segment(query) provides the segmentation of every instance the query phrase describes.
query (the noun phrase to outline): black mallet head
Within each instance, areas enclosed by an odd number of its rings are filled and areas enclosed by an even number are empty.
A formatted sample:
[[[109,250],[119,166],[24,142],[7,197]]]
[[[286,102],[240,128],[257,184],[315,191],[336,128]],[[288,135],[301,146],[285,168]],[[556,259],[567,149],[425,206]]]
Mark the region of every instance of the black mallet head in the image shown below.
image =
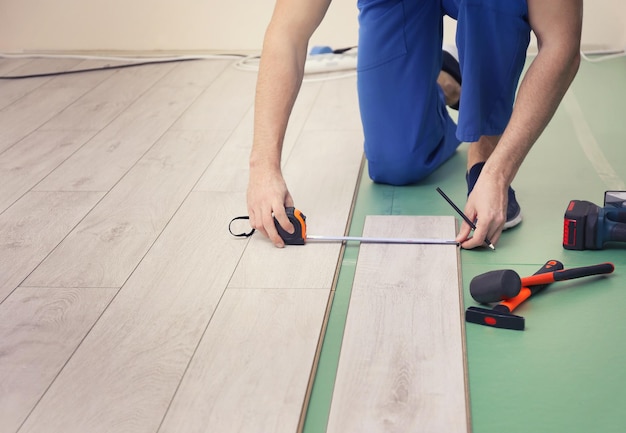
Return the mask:
[[[509,269],[504,270],[497,270],[484,273],[474,277],[470,283],[470,293],[473,299],[484,304],[506,300],[513,298],[518,295],[521,289],[521,279],[518,273]]]

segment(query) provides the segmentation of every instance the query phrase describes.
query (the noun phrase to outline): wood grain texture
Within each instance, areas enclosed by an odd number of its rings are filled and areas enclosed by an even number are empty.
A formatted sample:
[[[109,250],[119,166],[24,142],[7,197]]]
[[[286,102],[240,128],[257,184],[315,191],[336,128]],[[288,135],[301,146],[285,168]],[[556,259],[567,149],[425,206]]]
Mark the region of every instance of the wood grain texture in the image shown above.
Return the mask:
[[[54,379],[116,293],[118,289],[22,289],[17,290],[0,305],[0,410],[1,428],[3,432],[16,431]]]
[[[64,163],[37,186],[37,190],[109,191],[147,151],[153,146],[199,94],[200,88],[189,88],[157,87],[147,93],[140,98]]]
[[[70,69],[77,66],[81,61],[74,59],[48,59],[44,61],[35,59],[0,59],[0,75],[15,76],[36,74],[44,72],[57,72]],[[42,77],[40,78],[33,78],[13,80],[0,80],[0,110],[17,101],[53,79],[52,77]]]
[[[31,92],[0,111],[0,152],[5,150],[35,130],[79,98],[86,92],[86,88],[57,88],[42,86]]]
[[[5,210],[68,158],[95,134],[95,131],[43,131],[37,130],[4,152],[0,154],[0,178],[4,180],[0,185],[0,211]]]
[[[307,230],[309,234],[326,235],[341,235],[345,233],[354,193],[362,162],[363,148],[361,131],[354,131],[341,103],[329,108],[330,113],[334,111],[338,119],[345,118],[344,129],[321,131],[307,130],[308,119],[293,149],[285,156],[283,173],[296,205],[307,217]],[[266,239],[256,235],[251,241],[229,285],[232,288],[331,288],[341,247],[340,243],[311,243],[304,246],[291,246],[279,251]],[[333,89],[344,86],[351,91],[342,91],[344,105],[356,105],[356,91],[351,80],[341,80],[331,84]],[[325,101],[318,99],[311,110],[318,105],[325,105]],[[267,269],[281,269],[281,272],[266,272]]]
[[[175,131],[165,135],[115,187],[64,241],[25,281],[25,286],[66,287],[121,287],[149,249],[183,201],[226,139],[226,133],[206,131]]]
[[[2,57],[4,58],[0,58],[0,74],[5,75],[9,75],[18,69],[29,63],[33,61],[33,59],[27,58],[6,58]]]
[[[373,432],[468,432],[470,428],[467,392],[463,318],[458,247],[443,245],[420,245],[364,244],[360,248],[330,413],[328,433]],[[453,238],[456,232],[454,217],[367,216],[364,230],[364,236]]]
[[[114,71],[110,77],[103,81],[64,110],[45,123],[40,129],[47,130],[83,130],[102,129],[107,125],[172,69],[174,68],[174,63],[164,65],[151,65],[121,69]]]
[[[249,239],[232,238],[227,229],[230,219],[246,213],[247,164],[252,138],[253,103],[256,74],[235,69],[232,60],[168,64],[164,71],[102,72],[32,80],[31,88],[12,89],[13,99],[0,114],[9,114],[4,135],[15,140],[5,146],[6,161],[0,156],[0,174],[10,178],[0,190],[8,208],[0,215],[0,258],[8,267],[0,276],[0,297],[12,308],[7,327],[39,321],[34,305],[50,299],[51,308],[68,322],[42,329],[41,338],[60,343],[32,362],[46,374],[24,384],[19,409],[13,401],[12,428],[22,422],[19,432],[102,432],[213,431],[261,431],[296,432],[301,419],[341,247],[340,243],[276,249],[260,236]],[[344,233],[362,160],[362,137],[349,120],[357,106],[354,80],[304,84],[293,111],[283,150],[283,168],[291,190],[316,233]],[[38,350],[38,328],[27,325],[16,334],[33,353]],[[314,123],[320,125],[325,114],[337,122],[327,132],[310,125],[314,109]],[[54,308],[54,296],[71,298],[66,311]],[[95,293],[112,293],[122,286],[108,306]],[[329,106],[320,97],[320,91],[339,94]],[[46,63],[26,62],[13,69],[43,67]],[[20,302],[19,294],[37,294],[32,303]],[[77,68],[90,62],[63,63],[63,69]],[[21,351],[17,363],[27,365],[30,359]],[[51,100],[37,106],[39,99],[50,96]],[[85,336],[86,327],[98,319]]]
[[[2,272],[0,272],[0,302],[18,286],[64,238],[98,202],[102,197],[102,193],[88,193],[30,192],[7,210],[0,215],[0,263],[2,263]]]
[[[246,191],[248,184],[249,156],[252,147],[253,135],[253,125],[254,111],[251,106],[242,121],[233,132],[228,141],[216,157],[210,168],[200,180],[194,189],[198,191]],[[295,145],[321,87],[319,83],[312,83],[302,87],[291,114],[289,124],[283,144],[283,153],[288,156]]]
[[[76,73],[66,74],[51,77],[46,86],[58,88],[71,87],[82,87],[91,90],[97,87],[116,73],[118,69],[105,69],[86,72],[78,72],[87,69],[93,69],[104,68],[129,63],[124,61],[114,61],[106,59],[73,59],[78,63],[64,68],[59,71],[76,71]],[[42,63],[39,69],[43,71],[47,71],[46,63],[50,63],[50,59],[36,59],[32,61],[36,64]],[[68,61],[72,59],[54,59],[57,61],[63,60]]]
[[[310,131],[349,130],[361,132],[362,128],[359,110],[355,109],[356,105],[356,76],[336,80],[332,80],[324,82],[319,97],[320,102],[312,107],[310,115],[305,128]]]
[[[245,114],[253,106],[256,82],[256,74],[235,69],[231,65],[217,78],[210,85],[172,127],[173,130],[232,130],[236,128]]]
[[[196,60],[177,63],[175,68],[169,71],[169,73],[160,80],[158,85],[163,86],[183,88],[190,87],[198,87],[207,88],[228,68],[232,68],[232,60],[219,60],[211,59],[209,60]]]
[[[24,424],[20,432],[55,433],[142,432],[151,433],[157,430],[193,354],[209,322],[247,242],[232,239],[224,223],[240,210],[243,195],[226,193],[192,193],[147,255],[116,297]],[[227,336],[222,336],[221,342],[228,345]],[[203,415],[189,412],[190,417]],[[225,374],[223,370],[213,374]]]
[[[249,432],[296,433],[301,414],[328,298],[328,292],[317,290],[228,290],[221,301],[178,390],[161,428],[160,433],[191,432]]]

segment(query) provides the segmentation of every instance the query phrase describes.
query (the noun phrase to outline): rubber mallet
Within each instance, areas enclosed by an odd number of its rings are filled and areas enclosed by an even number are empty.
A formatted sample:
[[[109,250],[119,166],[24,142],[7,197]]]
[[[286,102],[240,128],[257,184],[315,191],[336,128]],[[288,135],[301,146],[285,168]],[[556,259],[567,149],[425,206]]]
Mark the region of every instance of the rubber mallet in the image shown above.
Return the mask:
[[[491,271],[474,277],[470,283],[470,293],[473,299],[481,303],[488,303],[504,301],[511,299],[517,296],[522,288],[531,286],[547,284],[554,282],[574,279],[584,277],[603,274],[608,274],[614,272],[614,264],[607,262],[595,265],[560,270],[546,273],[538,274],[527,277],[521,278],[518,273],[510,269]]]
[[[550,284],[544,284],[526,287],[522,287],[518,295],[506,301],[502,301],[491,309],[471,306],[467,308],[465,318],[467,322],[498,328],[514,330],[524,330],[525,326],[525,317],[512,314],[515,309],[530,297],[545,289]],[[561,262],[554,260],[548,260],[534,275],[552,272],[565,268]]]

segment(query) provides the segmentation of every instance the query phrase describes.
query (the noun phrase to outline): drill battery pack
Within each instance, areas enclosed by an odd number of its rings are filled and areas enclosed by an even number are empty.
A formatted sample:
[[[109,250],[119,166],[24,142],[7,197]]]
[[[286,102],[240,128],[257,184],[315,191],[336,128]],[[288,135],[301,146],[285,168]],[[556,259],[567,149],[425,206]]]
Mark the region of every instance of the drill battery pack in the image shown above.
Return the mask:
[[[594,250],[603,249],[608,242],[626,242],[626,207],[615,206],[615,202],[608,202],[605,194],[605,207],[600,207],[591,202],[582,200],[571,200],[566,210],[564,218],[563,247],[570,250]]]

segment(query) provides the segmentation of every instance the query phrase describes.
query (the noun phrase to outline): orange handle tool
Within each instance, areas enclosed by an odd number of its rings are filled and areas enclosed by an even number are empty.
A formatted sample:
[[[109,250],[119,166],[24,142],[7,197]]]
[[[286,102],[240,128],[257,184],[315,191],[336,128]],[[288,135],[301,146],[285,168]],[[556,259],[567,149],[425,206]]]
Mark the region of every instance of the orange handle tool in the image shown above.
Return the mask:
[[[521,278],[521,283],[522,287],[547,284],[558,281],[561,281],[602,274],[608,274],[614,272],[614,267],[613,263],[607,262],[602,264],[573,268],[560,270],[549,273],[532,275],[532,276]]]

